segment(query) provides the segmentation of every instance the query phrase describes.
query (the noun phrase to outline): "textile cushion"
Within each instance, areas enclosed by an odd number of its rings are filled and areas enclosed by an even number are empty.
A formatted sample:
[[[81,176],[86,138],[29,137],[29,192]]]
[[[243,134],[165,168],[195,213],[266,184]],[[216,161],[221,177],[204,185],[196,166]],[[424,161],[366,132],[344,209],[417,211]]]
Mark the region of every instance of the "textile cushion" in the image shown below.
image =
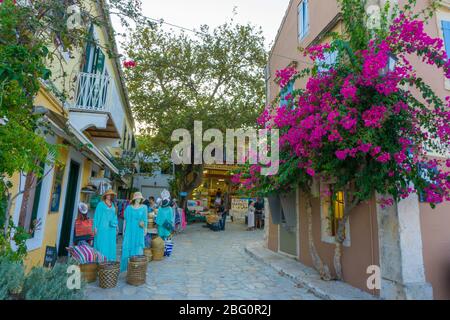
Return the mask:
[[[67,248],[67,250],[72,258],[76,260],[79,264],[83,264],[97,262],[105,262],[106,258],[99,252],[90,246],[88,245],[77,245],[79,246],[74,246]]]

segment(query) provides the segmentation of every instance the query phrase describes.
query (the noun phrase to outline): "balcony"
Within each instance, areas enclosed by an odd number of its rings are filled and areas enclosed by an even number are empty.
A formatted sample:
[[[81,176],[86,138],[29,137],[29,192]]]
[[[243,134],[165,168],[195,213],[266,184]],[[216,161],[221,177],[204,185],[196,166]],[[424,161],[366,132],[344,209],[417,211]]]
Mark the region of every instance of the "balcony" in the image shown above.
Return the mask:
[[[119,139],[120,135],[117,125],[121,121],[120,114],[122,113],[120,101],[116,93],[113,79],[109,76],[104,75],[80,72],[78,75],[75,90],[74,100],[70,107],[70,120],[77,129],[83,132],[86,131],[92,138],[106,138]]]
[[[111,77],[97,74],[87,73],[79,73],[75,93],[76,99],[72,109],[79,110],[97,112],[108,112],[111,88]]]

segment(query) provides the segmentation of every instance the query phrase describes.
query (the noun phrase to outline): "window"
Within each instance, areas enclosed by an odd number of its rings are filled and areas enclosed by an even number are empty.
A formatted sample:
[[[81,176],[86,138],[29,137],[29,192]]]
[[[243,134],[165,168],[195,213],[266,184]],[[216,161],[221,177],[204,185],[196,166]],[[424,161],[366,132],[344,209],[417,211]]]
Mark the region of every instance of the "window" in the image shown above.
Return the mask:
[[[318,68],[318,72],[322,73],[325,72],[329,71],[334,64],[335,64],[337,60],[338,55],[339,54],[335,51],[331,52],[328,52],[324,53],[324,59],[322,60],[318,60],[318,64],[317,62]]]
[[[339,222],[343,219],[344,215],[344,192],[340,191],[335,193],[334,198],[329,201],[332,202],[332,210],[329,219],[331,236],[336,236],[338,228]]]
[[[338,229],[339,222],[343,219],[345,206],[344,197],[345,197],[344,192],[340,191],[335,192],[334,195],[330,193],[331,189],[330,185],[325,184],[321,186],[321,238],[323,242],[330,243],[335,243],[335,237],[337,233]],[[344,246],[350,246],[349,218],[347,220],[345,227],[345,235]]]
[[[308,0],[304,0],[299,4],[298,9],[298,36],[299,40],[302,40],[307,34],[309,30],[309,23]]]
[[[103,74],[105,70],[105,55],[101,49],[97,45],[95,41],[94,34],[94,28],[92,24],[89,31],[88,41],[86,47],[86,57],[85,63],[83,68],[83,72],[88,73],[99,74]]]
[[[290,93],[292,95],[294,88],[294,83],[295,82],[291,81],[281,90],[281,94],[280,107],[283,106],[288,106],[289,102],[286,98]]]
[[[448,21],[442,20],[441,23],[443,36],[445,45],[445,49],[448,54],[450,54],[450,21]]]
[[[19,217],[19,221],[18,225],[23,228],[28,232],[33,231],[36,225],[42,187],[42,178],[40,178],[34,173],[27,173],[25,181],[25,191],[22,197],[22,201],[20,209]],[[41,175],[44,169],[44,164],[41,164]]]

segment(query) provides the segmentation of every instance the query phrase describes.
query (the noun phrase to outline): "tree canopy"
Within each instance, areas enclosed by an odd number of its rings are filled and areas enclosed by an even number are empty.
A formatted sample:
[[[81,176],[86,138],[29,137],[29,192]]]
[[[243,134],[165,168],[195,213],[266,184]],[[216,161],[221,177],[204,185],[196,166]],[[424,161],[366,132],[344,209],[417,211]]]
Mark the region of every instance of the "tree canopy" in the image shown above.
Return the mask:
[[[226,128],[239,128],[253,125],[264,105],[264,70],[267,55],[264,46],[264,39],[260,30],[250,25],[239,25],[231,21],[213,29],[203,26],[193,34],[182,32],[166,31],[160,26],[156,28],[137,28],[126,43],[126,55],[135,63],[134,67],[127,69],[126,74],[133,111],[136,120],[141,128],[140,146],[147,155],[157,155],[163,163],[169,161],[171,151],[176,142],[171,142],[171,135],[174,130],[182,128],[193,132],[194,121],[203,121],[203,129],[216,128],[224,132]],[[200,166],[183,167],[181,177],[186,177],[192,170],[201,173]],[[194,188],[195,182],[193,186],[183,186],[189,189]]]

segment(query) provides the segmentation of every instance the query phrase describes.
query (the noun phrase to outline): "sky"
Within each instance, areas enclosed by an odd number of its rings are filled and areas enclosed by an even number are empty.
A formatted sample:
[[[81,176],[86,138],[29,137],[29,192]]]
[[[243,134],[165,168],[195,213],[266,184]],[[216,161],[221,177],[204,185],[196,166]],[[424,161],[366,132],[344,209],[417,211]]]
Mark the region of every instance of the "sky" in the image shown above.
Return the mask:
[[[228,21],[233,15],[233,8],[236,7],[237,13],[235,21],[242,24],[250,23],[256,26],[261,26],[265,38],[266,48],[270,49],[289,3],[289,0],[189,0],[143,0],[143,14],[149,18],[158,19],[162,19],[166,22],[190,29],[197,29],[200,25],[204,24],[208,25],[212,28]],[[114,20],[115,28],[119,31],[119,24]]]

